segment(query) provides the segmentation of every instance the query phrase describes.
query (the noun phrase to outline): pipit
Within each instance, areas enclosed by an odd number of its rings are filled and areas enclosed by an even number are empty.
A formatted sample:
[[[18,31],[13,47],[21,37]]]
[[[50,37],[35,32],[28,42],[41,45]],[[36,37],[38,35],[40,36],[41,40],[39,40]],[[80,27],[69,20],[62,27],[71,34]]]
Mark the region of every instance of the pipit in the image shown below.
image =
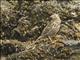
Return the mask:
[[[60,28],[61,20],[58,14],[54,14],[50,16],[52,20],[51,20],[43,30],[40,37],[38,39],[44,38],[47,37],[52,41],[51,37],[54,37],[56,35]]]

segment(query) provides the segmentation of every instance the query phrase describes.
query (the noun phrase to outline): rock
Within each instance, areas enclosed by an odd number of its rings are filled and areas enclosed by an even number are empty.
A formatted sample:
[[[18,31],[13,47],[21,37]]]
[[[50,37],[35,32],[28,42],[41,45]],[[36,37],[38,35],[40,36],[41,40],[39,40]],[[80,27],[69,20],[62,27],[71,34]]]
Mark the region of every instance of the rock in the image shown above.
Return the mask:
[[[78,23],[74,23],[74,25],[79,32],[80,32],[80,22]]]
[[[74,45],[72,46],[80,44],[80,40],[63,40],[63,43],[67,45],[71,46]]]

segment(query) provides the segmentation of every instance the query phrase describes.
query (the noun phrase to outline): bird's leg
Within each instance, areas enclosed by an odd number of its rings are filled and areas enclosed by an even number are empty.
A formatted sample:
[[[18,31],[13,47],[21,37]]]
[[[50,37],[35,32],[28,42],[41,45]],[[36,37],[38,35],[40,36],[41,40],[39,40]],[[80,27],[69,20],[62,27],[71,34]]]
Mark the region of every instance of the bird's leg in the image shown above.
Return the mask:
[[[48,36],[48,38],[52,43],[52,40],[50,36]]]

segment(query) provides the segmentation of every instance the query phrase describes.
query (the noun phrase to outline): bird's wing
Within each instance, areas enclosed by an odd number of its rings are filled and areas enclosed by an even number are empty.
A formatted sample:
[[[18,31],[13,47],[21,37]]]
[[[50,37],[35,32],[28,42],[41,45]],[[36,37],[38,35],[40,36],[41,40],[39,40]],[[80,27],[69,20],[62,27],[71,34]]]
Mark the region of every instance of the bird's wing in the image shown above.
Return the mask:
[[[49,30],[48,35],[52,36],[50,35],[55,35],[59,30],[59,26],[54,27],[54,26]]]
[[[50,30],[50,28],[51,30],[54,23],[53,24],[51,20],[43,30],[41,36],[42,34],[42,36],[47,34]]]
[[[46,26],[43,31],[41,35],[44,36],[45,35],[50,31],[51,27],[50,26]]]

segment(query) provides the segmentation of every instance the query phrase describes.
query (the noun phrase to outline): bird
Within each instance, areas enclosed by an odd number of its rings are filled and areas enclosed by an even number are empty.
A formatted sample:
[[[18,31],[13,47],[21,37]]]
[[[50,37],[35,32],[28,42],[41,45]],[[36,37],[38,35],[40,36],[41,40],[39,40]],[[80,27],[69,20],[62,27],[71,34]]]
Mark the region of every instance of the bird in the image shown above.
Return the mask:
[[[48,37],[50,41],[52,41],[51,37],[54,37],[56,35],[60,28],[61,20],[58,14],[54,13],[56,14],[53,14],[50,16],[51,20],[50,21],[43,30],[40,37],[37,38],[37,40],[43,38],[47,37],[47,39]]]

